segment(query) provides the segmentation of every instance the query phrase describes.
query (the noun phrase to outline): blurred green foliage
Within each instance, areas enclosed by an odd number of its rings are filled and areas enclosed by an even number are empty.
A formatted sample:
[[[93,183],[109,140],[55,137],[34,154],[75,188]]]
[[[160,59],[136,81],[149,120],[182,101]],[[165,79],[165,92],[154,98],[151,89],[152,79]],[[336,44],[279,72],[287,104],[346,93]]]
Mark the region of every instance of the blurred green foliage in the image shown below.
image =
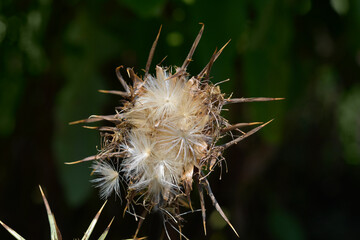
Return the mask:
[[[244,239],[357,239],[359,235],[359,199],[355,193],[360,183],[360,33],[360,0],[244,0],[222,1],[188,0],[90,0],[60,1],[44,0],[24,1],[0,0],[0,135],[2,155],[0,165],[0,218],[13,226],[20,226],[16,230],[33,239],[47,239],[46,217],[40,217],[35,222],[33,216],[43,212],[41,202],[32,197],[37,190],[37,184],[44,186],[65,238],[79,236],[100,202],[89,182],[90,174],[89,164],[69,166],[63,164],[95,154],[100,143],[98,133],[78,126],[68,126],[69,122],[87,117],[93,114],[112,114],[120,99],[98,93],[98,89],[121,89],[113,70],[118,66],[132,67],[141,75],[150,49],[161,24],[163,28],[151,69],[167,55],[163,65],[181,65],[200,27],[199,22],[205,23],[205,31],[189,69],[190,73],[197,74],[209,60],[215,48],[220,48],[231,38],[230,43],[212,69],[213,82],[229,81],[220,85],[223,91],[238,97],[286,97],[285,101],[230,106],[229,111],[224,113],[232,123],[240,122],[276,120],[258,134],[229,150],[226,155],[229,171],[219,183],[215,172],[211,182],[219,201],[230,213],[232,223]],[[109,239],[132,236],[137,224],[131,217],[121,218],[123,207],[116,201],[108,204],[105,216],[117,215],[116,227],[109,232]],[[219,221],[208,200],[209,228],[209,239],[234,239],[233,233]],[[185,234],[192,239],[203,239],[201,216],[197,213],[186,215]],[[156,215],[145,222],[143,234],[157,240],[161,227]],[[8,237],[6,231],[0,231],[0,239]],[[21,216],[32,216],[22,218],[22,223],[17,220]]]

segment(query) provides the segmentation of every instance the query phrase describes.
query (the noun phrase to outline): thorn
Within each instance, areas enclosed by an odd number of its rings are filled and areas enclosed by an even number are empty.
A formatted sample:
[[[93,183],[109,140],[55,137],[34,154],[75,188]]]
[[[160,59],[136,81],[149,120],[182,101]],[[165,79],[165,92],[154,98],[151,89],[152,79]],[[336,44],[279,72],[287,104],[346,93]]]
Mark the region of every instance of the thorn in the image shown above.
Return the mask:
[[[51,235],[51,239],[57,240],[61,240],[62,238],[61,234],[56,223],[55,217],[51,211],[51,209],[44,193],[40,185],[39,186],[39,187],[44,203],[47,213],[48,217],[48,219],[50,227]]]
[[[258,97],[254,98],[240,98],[226,99],[224,103],[224,105],[233,103],[237,103],[252,102],[259,102],[272,101],[283,100],[286,98],[273,98],[261,97]]]
[[[104,120],[112,122],[116,122],[115,123],[120,121],[117,117],[121,116],[118,114],[115,115],[93,115],[91,116],[87,119],[80,120],[74,121],[69,123],[69,125],[72,125],[82,123],[91,123],[100,121]]]
[[[96,224],[101,213],[107,202],[107,200],[106,200],[100,209],[97,213],[92,221],[89,226],[82,239],[83,240],[88,240]]]
[[[158,33],[154,42],[151,48],[148,59],[146,65],[146,69],[144,78],[145,80],[147,76],[150,68],[153,57],[158,41],[161,31],[162,27],[162,24],[159,29]]]
[[[124,67],[122,65],[118,67],[117,67],[115,71],[116,73],[116,75],[120,82],[123,87],[128,94],[130,94],[130,89],[128,85],[127,85],[125,80],[123,78],[120,72],[120,69]]]
[[[44,204],[46,208],[47,213],[48,215],[52,215],[52,213],[49,205],[45,195],[40,185],[39,184],[39,188],[44,202]]]
[[[207,235],[206,226],[206,213],[204,197],[203,193],[203,189],[201,185],[201,184],[198,183],[198,188],[200,200],[202,215],[203,225],[205,237]]]
[[[115,216],[114,216],[107,227],[107,229],[110,229],[111,225],[112,225],[113,221],[115,218]]]
[[[225,144],[218,146],[224,149],[228,148],[229,147],[234,144],[236,144],[241,141],[255,133],[268,124],[274,120],[274,119],[271,120],[253,129],[241,136]]]
[[[158,67],[161,63],[162,65],[162,63],[167,57],[166,55],[157,65]]]
[[[124,156],[124,152],[114,152],[110,153],[106,153],[90,156],[81,160],[76,161],[72,162],[66,162],[63,164],[70,165],[76,164],[78,163],[101,159],[115,157],[122,157]]]
[[[86,122],[86,120],[76,120],[78,121],[73,121],[69,123],[69,125],[73,125]]]
[[[83,128],[87,129],[96,130],[97,130],[101,127],[89,126],[82,126]]]
[[[94,126],[85,126],[87,125],[81,127],[84,127],[82,128],[94,130],[105,131],[109,131],[114,132],[118,130],[118,128],[114,127],[110,127],[104,126],[100,127]]]
[[[96,160],[98,159],[98,155],[92,155],[94,156],[90,156],[81,160],[76,161],[72,162],[65,162],[64,164],[68,165],[72,165],[84,162]]]
[[[130,94],[126,92],[113,90],[97,90],[101,93],[111,94],[118,95],[124,97],[130,97]]]
[[[212,202],[216,209],[222,217],[227,223],[231,228],[237,236],[239,239],[239,236],[237,232],[228,219],[218,203],[213,193],[212,192],[210,185],[207,179],[205,178],[205,185],[209,195],[212,201]]]
[[[216,86],[226,82],[230,81],[229,77],[228,79],[226,79],[222,81],[215,83],[214,86]]]
[[[221,130],[222,133],[224,133],[238,128],[243,127],[255,125],[261,124],[264,122],[253,122],[249,123],[239,123],[226,127],[222,129]]]
[[[202,26],[192,46],[182,66],[181,65],[181,70],[185,71],[187,67],[190,62],[200,40],[204,30],[204,24],[202,23],[198,23],[202,25]]]
[[[109,231],[110,227],[111,226],[113,221],[115,217],[116,216],[114,216],[107,227],[98,240],[104,240],[106,237]]]
[[[221,54],[227,45],[230,43],[231,39],[218,51],[215,50],[215,51],[211,58],[209,62],[204,68],[197,76],[196,78],[198,79],[203,77],[206,74],[208,78],[211,68],[213,64]]]
[[[138,226],[135,233],[133,238],[136,239],[137,239],[137,236],[142,225],[142,223],[143,223],[148,212],[146,211],[148,210],[144,210],[142,214],[142,219],[141,217],[138,223]]]
[[[0,224],[13,236],[18,240],[24,240],[26,239],[21,236],[15,231],[0,220]]]

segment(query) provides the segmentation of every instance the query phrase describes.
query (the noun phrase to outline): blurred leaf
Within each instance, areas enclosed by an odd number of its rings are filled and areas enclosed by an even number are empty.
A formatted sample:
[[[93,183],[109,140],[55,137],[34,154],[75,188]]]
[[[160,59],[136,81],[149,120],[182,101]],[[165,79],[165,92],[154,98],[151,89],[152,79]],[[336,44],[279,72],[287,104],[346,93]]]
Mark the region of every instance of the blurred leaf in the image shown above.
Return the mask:
[[[340,134],[340,137],[345,154],[345,158],[347,163],[352,164],[360,164],[360,115],[359,111],[360,107],[360,86],[357,86],[352,89],[345,95],[343,100],[339,103],[338,118]]]
[[[333,9],[340,15],[344,15],[348,12],[349,8],[349,4],[348,0],[330,0],[330,3]]]
[[[216,232],[212,234],[211,233],[210,240],[221,240],[226,239],[226,235],[224,233],[220,232]]]
[[[190,5],[194,4],[196,0],[183,0],[183,2],[189,5]]]
[[[16,112],[19,104],[21,100],[25,85],[25,80],[23,74],[23,58],[21,52],[13,49],[0,46],[0,50],[3,50],[2,55],[4,57],[4,61],[1,61],[0,68],[0,109],[2,110],[2,114],[0,114],[0,136],[9,136],[13,131],[15,127],[16,118]]]
[[[272,206],[268,220],[268,224],[273,237],[273,239],[282,240],[302,240],[306,239],[301,225],[297,218],[285,209],[279,206]]]
[[[69,126],[68,122],[79,119],[86,118],[93,113],[99,112],[103,101],[96,96],[97,90],[103,88],[101,84],[101,78],[80,76],[77,79],[71,78],[72,80],[66,88],[62,90],[58,97],[58,101],[56,113],[57,124],[54,145],[59,167],[60,175],[61,180],[65,188],[66,197],[69,203],[74,206],[80,206],[90,193],[90,171],[86,164],[71,166],[64,165],[64,162],[79,160],[90,155],[96,154],[96,144],[99,143],[99,137],[96,131],[91,132],[78,126]]]
[[[6,28],[7,28],[6,24],[2,21],[1,16],[0,14],[0,44],[4,38],[6,34]]]
[[[17,107],[23,91],[23,79],[15,78],[9,79],[5,79],[0,75],[0,108],[2,112],[0,115],[0,136],[4,137],[10,135],[14,131],[15,125],[16,119],[15,119]]]
[[[143,18],[159,16],[162,12],[162,10],[164,7],[166,1],[164,0],[135,0],[137,1],[131,0],[117,0],[121,3],[128,7],[132,10],[138,15]]]
[[[19,46],[21,50],[25,53],[29,61],[27,61],[27,67],[31,74],[37,75],[43,72],[46,68],[48,63],[45,55],[44,50],[39,40],[43,33],[43,29],[41,29],[41,26],[43,18],[43,14],[40,10],[30,11],[27,15],[26,22],[21,26],[19,36]]]
[[[311,9],[312,5],[311,0],[299,0],[301,1],[296,1],[297,11],[298,9],[299,14],[304,15],[308,13]]]
[[[288,86],[291,76],[290,72],[289,55],[290,46],[292,39],[292,29],[290,23],[290,16],[287,4],[280,4],[276,1],[272,0],[267,2],[265,7],[263,4],[254,5],[257,7],[258,20],[254,26],[250,38],[250,45],[244,56],[244,63],[245,97],[288,97]],[[277,118],[271,128],[266,128],[263,132],[266,139],[272,142],[279,142],[282,135],[283,117],[285,110],[285,101],[281,102],[275,102],[259,103],[248,105],[246,109],[250,114],[252,121],[267,121],[268,119]]]
[[[101,114],[101,107],[104,102],[105,96],[97,92],[98,89],[107,89],[104,85],[104,80],[100,74],[99,66],[104,59],[113,52],[105,51],[100,47],[106,38],[104,34],[91,19],[84,13],[78,15],[67,32],[66,36],[66,40],[69,47],[64,59],[62,68],[66,79],[66,84],[60,92],[58,96],[56,110],[56,116],[57,124],[54,142],[54,146],[59,166],[61,179],[65,189],[66,197],[69,203],[74,206],[81,205],[90,193],[90,170],[85,165],[65,166],[63,162],[68,162],[75,161],[96,153],[96,146],[100,141],[98,132],[81,128],[81,126],[68,126],[69,122],[85,118],[93,114]]]
[[[170,46],[176,47],[180,46],[183,42],[183,35],[181,33],[177,32],[172,32],[168,34],[166,38],[167,41]]]

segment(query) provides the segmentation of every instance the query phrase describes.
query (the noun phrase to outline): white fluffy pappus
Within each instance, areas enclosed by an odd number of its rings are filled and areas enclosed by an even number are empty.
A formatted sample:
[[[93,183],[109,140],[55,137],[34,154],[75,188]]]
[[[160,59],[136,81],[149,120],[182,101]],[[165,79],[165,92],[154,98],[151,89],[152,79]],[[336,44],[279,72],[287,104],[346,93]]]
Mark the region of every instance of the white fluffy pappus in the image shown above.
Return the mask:
[[[162,127],[159,129],[159,133],[157,136],[157,141],[162,145],[163,149],[166,153],[173,151],[176,155],[175,160],[183,163],[181,164],[190,163],[196,165],[196,161],[201,155],[203,150],[206,149],[208,143],[211,137],[205,135],[204,132],[206,121],[206,116],[202,119],[193,119],[197,121],[183,121],[183,119],[175,120],[164,123]]]
[[[133,176],[142,175],[147,168],[149,163],[153,161],[155,152],[154,151],[155,144],[152,140],[147,134],[140,130],[136,130],[129,133],[127,137],[127,143],[122,144],[122,148],[126,154],[121,164],[121,172],[123,172],[126,179],[130,181]]]
[[[130,113],[129,120],[134,117],[130,114],[138,114],[142,113],[147,115],[147,117],[142,117],[145,115],[140,115],[144,121],[150,121],[148,120],[156,121],[160,120],[167,116],[176,114],[186,94],[184,87],[185,79],[172,79],[168,80],[169,75],[167,71],[169,71],[157,66],[157,73],[156,77],[149,75],[146,79],[144,86],[144,93],[138,96],[136,100],[135,105],[129,112]],[[137,118],[133,120],[140,120]]]
[[[95,162],[91,167],[93,170],[92,174],[96,175],[96,178],[92,179],[91,182],[95,184],[96,187],[100,189],[99,193],[102,199],[106,199],[114,192],[120,197],[121,197],[120,190],[120,177],[119,172],[112,162],[102,161],[98,161],[100,162]]]

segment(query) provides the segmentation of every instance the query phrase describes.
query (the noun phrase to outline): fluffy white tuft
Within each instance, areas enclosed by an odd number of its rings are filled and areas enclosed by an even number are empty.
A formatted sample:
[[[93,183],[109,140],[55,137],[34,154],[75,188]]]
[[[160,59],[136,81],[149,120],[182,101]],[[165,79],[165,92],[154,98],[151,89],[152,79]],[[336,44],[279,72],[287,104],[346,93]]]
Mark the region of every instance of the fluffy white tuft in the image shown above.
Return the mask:
[[[114,191],[120,198],[120,181],[119,177],[120,177],[119,173],[115,167],[110,163],[106,161],[99,161],[101,162],[97,162],[93,165],[92,166],[93,170],[93,174],[97,176],[98,177],[90,181],[94,183],[96,187],[100,188],[100,197],[103,199],[107,199]]]
[[[128,139],[127,143],[121,147],[127,152],[127,157],[125,157],[121,165],[122,170],[125,174],[125,178],[129,180],[134,176],[139,175],[143,175],[143,172],[145,172],[149,164],[154,157],[155,152],[154,151],[155,144],[149,136],[142,131],[138,130],[137,131],[133,131],[128,135]]]

